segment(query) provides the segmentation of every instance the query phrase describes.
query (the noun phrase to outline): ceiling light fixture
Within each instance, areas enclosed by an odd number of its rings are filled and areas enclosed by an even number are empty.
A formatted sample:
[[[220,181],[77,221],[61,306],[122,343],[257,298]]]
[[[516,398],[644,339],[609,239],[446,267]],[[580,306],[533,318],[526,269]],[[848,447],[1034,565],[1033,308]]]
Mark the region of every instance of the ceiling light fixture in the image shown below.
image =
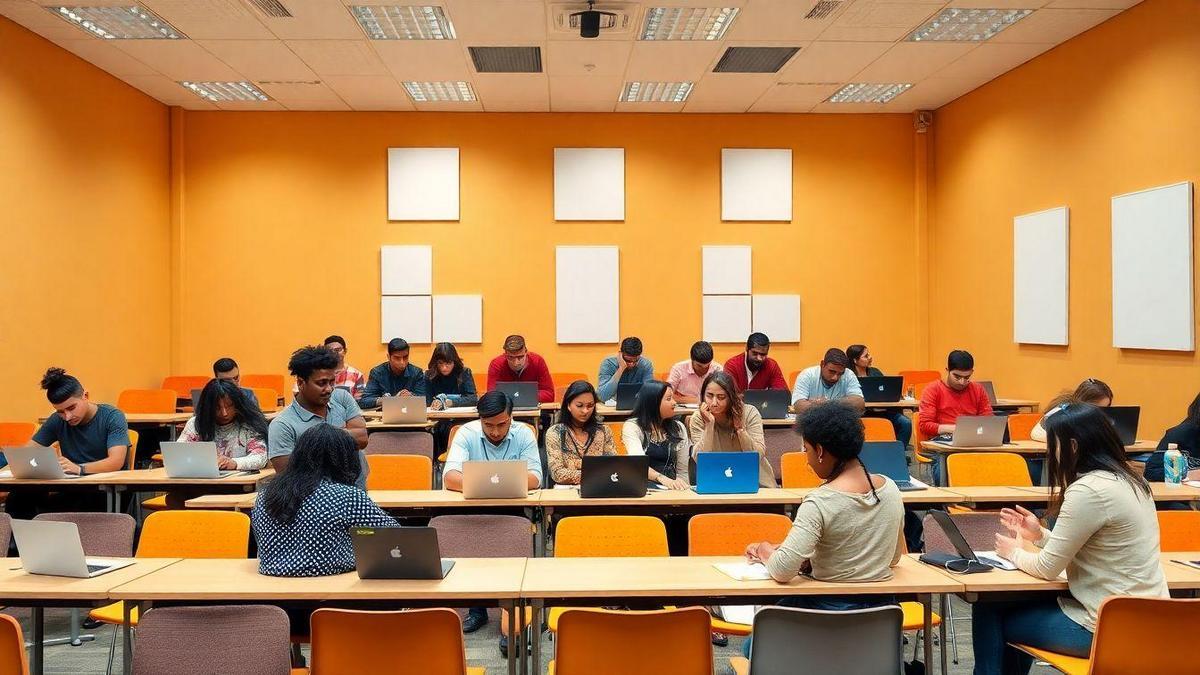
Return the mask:
[[[677,7],[653,7],[648,8],[640,37],[641,40],[718,40],[723,38],[739,10],[735,7],[701,8]]]
[[[694,82],[638,82],[626,82],[619,100],[623,102],[659,102],[676,103],[685,102],[689,96],[694,86]]]
[[[228,101],[263,102],[272,100],[268,96],[251,83],[246,81],[234,82],[195,82],[183,81],[178,83],[207,101],[213,102]]]
[[[958,8],[950,7],[940,12],[933,18],[915,30],[907,37],[907,41],[986,41],[1018,21],[1033,13],[1033,9],[1000,9]]]
[[[886,83],[882,84],[870,83],[853,83],[845,86],[832,95],[826,102],[833,103],[888,103],[913,86],[909,83]]]
[[[477,100],[470,83],[463,81],[448,81],[428,82],[406,81],[402,84],[412,99],[416,102],[434,102],[439,101],[462,102],[471,102]]]
[[[46,6],[45,9],[85,31],[103,39],[186,39],[186,36],[160,17],[144,7],[133,5],[131,6]]]
[[[351,13],[370,40],[450,40],[456,37],[453,25],[441,6],[356,5],[349,7]]]

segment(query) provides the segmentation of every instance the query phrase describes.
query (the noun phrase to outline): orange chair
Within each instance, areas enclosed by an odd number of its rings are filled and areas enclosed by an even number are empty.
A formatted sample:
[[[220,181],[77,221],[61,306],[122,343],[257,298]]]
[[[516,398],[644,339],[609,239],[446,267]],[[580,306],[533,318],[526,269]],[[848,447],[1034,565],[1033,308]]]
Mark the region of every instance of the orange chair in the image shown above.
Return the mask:
[[[256,389],[270,389],[274,391],[276,395],[268,397],[272,403],[277,403],[278,399],[285,396],[288,389],[285,383],[285,378],[283,375],[271,374],[242,374],[240,378],[240,386],[245,388]],[[260,403],[265,403],[264,399],[259,395]]]
[[[864,429],[865,441],[871,442],[876,441],[896,441],[895,431],[890,420],[884,418],[864,417],[861,419]]]
[[[948,455],[946,465],[948,475],[946,478],[948,487],[987,486],[1033,486],[1025,459],[1018,454],[1003,452],[963,452]]]
[[[919,464],[931,464],[936,460],[922,453],[921,448],[922,443],[930,440],[930,437],[920,432],[920,417],[918,412],[914,412],[912,416],[912,421],[914,444],[914,451],[913,456],[915,461]]]
[[[609,429],[613,437],[615,450],[618,455],[627,455],[627,450],[622,436],[623,426],[624,422],[604,422],[605,426]]]
[[[713,664],[708,612],[700,607],[646,611],[609,611],[590,609],[571,609],[564,611],[556,644],[556,659],[550,663],[549,673],[560,675],[606,675],[617,672],[627,675],[660,675],[665,672],[684,674],[712,673]],[[663,660],[647,657],[652,654],[661,654],[664,645],[670,645],[670,656],[665,668]]]
[[[130,389],[121,391],[118,397],[117,406],[124,414],[168,414],[176,412],[176,402],[179,395],[176,390],[163,389],[149,390]],[[186,393],[190,397],[190,389]]]
[[[279,411],[278,399],[278,395],[274,389],[260,387],[251,389],[259,403],[260,410],[265,413]]]
[[[1010,438],[1013,441],[1017,441],[1030,440],[1032,430],[1040,420],[1042,415],[1038,413],[1019,413],[1008,416],[1007,421]]]
[[[136,451],[139,438],[139,433],[136,431],[131,429],[127,432],[130,443],[127,451],[126,462],[125,462],[127,470],[131,470],[135,467],[136,455]]]
[[[473,371],[473,378],[476,388],[477,393],[480,395],[488,391],[488,376],[486,372],[478,373]]]
[[[902,387],[905,393],[910,386],[915,388],[917,385],[926,384],[941,379],[941,375],[940,371],[932,370],[903,370],[896,373],[903,378]]]
[[[795,383],[799,375],[802,371],[800,370],[796,370],[790,372],[787,376],[786,383],[790,386],[794,386]]]
[[[580,373],[565,372],[557,373],[552,372],[551,377],[555,391],[555,401],[562,401],[564,395],[569,385],[573,382],[579,380],[588,380],[586,374]]]
[[[0,613],[0,673],[15,675],[29,675],[29,667],[23,633],[19,621],[10,615]]]
[[[669,371],[662,371],[654,373],[654,379],[663,382],[667,382],[669,375]]]
[[[1200,551],[1200,512],[1194,511],[1172,511],[1157,511],[1160,533],[1160,550],[1164,552],[1193,551]]]
[[[332,673],[408,672],[418,671],[430,675],[484,675],[485,667],[471,668],[466,665],[461,619],[454,610],[443,608],[396,611],[369,611],[321,608],[311,614],[311,666],[313,674]],[[395,636],[404,636],[404,647],[398,650],[394,640]]]
[[[1111,596],[1101,604],[1089,658],[1074,657],[1018,644],[1011,645],[1069,675],[1157,675],[1161,673],[1180,673],[1191,668],[1181,666],[1180,649],[1145,649],[1145,636],[1177,635],[1183,626],[1195,625],[1200,619],[1200,599],[1172,599]]]
[[[373,454],[365,456],[370,470],[366,484],[367,490],[432,490],[432,461],[428,456],[400,454]]]
[[[211,376],[201,375],[186,375],[184,376],[169,376],[164,378],[161,385],[161,389],[167,389],[175,391],[180,398],[190,399],[191,395],[193,389],[202,389],[212,378]]]
[[[0,422],[0,447],[14,447],[25,446],[31,441],[33,436],[36,431],[36,424],[29,422]]]
[[[711,513],[692,516],[688,522],[688,556],[742,556],[748,544],[767,541],[777,544],[782,542],[790,530],[791,520],[782,514],[760,513]],[[711,620],[711,630],[731,635],[750,635],[751,625],[725,621],[714,616]]]
[[[802,451],[784,453],[781,460],[782,487],[786,489],[799,488],[815,488],[822,484],[823,480],[813,472],[812,468],[808,464],[806,452]]]

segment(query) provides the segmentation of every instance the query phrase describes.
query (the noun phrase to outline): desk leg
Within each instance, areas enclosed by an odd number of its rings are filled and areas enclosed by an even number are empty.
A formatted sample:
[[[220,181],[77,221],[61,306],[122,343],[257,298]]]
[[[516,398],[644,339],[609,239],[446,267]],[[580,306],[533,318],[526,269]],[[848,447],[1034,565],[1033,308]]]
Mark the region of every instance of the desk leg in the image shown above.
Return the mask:
[[[122,672],[126,675],[131,675],[132,669],[132,651],[131,628],[131,617],[133,608],[136,606],[134,602],[126,601],[123,603],[122,647],[123,645],[122,664]]]
[[[31,620],[33,632],[33,642],[30,661],[30,673],[33,675],[42,675],[43,671],[44,657],[44,608],[36,605],[32,610]]]
[[[948,675],[948,655],[947,626],[950,622],[949,604],[952,600],[948,594],[942,594],[940,597],[940,608],[942,620],[939,626],[939,638],[941,674]]]
[[[500,601],[501,610],[507,610],[508,616],[508,640],[507,667],[509,675],[517,675],[517,654],[524,658],[523,636],[517,620],[518,603],[511,601]]]
[[[118,500],[117,501],[115,488],[111,486],[106,486],[101,488],[105,492],[106,498],[106,509],[108,513],[116,513]]]
[[[925,639],[923,647],[923,653],[925,666],[927,671],[932,669],[933,657],[932,609],[933,598],[932,594],[923,594],[918,597],[924,608],[924,635]]]
[[[531,667],[530,671],[532,675],[541,675],[541,671],[540,660],[541,656],[540,652],[541,648],[541,626],[543,619],[543,613],[544,601],[540,599],[536,599],[532,601],[533,610],[532,617],[533,622],[531,631],[532,641]]]
[[[177,425],[172,423],[173,424],[168,425],[169,433],[169,441],[173,442],[177,440],[178,430]]]

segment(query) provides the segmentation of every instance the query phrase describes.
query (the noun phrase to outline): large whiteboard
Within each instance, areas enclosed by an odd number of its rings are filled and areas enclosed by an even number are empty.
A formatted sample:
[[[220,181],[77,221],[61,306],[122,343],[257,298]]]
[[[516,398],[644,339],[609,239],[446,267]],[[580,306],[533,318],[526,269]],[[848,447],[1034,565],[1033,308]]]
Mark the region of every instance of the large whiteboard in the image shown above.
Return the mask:
[[[1015,217],[1013,222],[1014,286],[1014,341],[1018,343],[1057,345],[1068,345],[1069,263],[1069,213],[1067,207],[1059,207],[1035,213]]]
[[[578,344],[615,343],[619,341],[619,255],[617,246],[557,246],[556,251],[556,334],[558,344]]]
[[[1113,340],[1113,347],[1189,351],[1194,350],[1192,197],[1192,184],[1186,182],[1113,197],[1112,202]]]

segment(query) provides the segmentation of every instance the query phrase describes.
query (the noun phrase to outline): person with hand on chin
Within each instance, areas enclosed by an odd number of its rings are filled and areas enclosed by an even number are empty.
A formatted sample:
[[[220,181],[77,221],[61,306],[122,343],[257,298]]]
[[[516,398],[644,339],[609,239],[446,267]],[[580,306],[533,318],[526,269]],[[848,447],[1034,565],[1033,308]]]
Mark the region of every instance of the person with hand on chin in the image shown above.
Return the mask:
[[[689,489],[689,444],[688,435],[681,422],[674,419],[675,405],[672,388],[664,382],[653,380],[643,385],[631,417],[622,426],[622,438],[628,455],[646,455],[649,459],[648,480],[667,489],[684,490]]]
[[[755,407],[744,405],[740,391],[726,370],[709,373],[701,389],[702,402],[697,410],[690,416],[689,429],[694,455],[703,452],[755,452],[759,454],[759,487],[777,487],[773,469],[765,456],[765,436],[761,415]]]

